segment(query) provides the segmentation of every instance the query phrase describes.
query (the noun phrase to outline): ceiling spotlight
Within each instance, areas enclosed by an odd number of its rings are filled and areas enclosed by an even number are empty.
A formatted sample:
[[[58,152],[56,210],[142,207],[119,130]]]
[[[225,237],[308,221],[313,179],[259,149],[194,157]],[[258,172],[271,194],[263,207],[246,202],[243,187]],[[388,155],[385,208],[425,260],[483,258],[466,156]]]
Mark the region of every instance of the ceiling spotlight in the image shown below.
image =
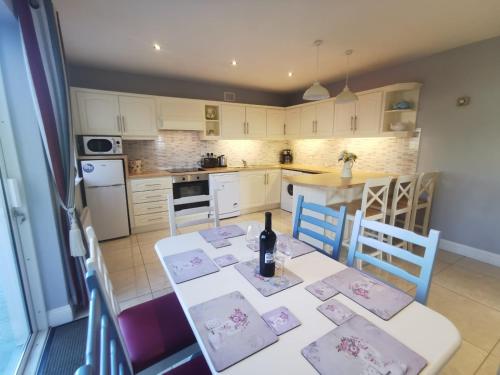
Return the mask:
[[[158,43],[154,43],[153,46],[154,50],[159,51],[161,50],[161,48],[159,44]]]
[[[288,72],[288,77],[292,77],[293,76],[293,72],[289,71],[291,72]]]
[[[237,64],[237,62],[234,58],[231,63],[232,66],[236,66]]]

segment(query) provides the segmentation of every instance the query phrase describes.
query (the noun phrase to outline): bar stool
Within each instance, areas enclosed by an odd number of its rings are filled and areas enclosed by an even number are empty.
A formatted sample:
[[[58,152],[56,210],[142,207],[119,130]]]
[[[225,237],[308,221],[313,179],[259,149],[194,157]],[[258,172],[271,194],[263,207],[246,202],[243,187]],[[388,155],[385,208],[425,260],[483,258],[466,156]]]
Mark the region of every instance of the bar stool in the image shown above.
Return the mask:
[[[415,233],[417,228],[422,235],[427,235],[429,230],[429,224],[431,211],[434,192],[438,178],[439,172],[428,172],[419,174],[416,184],[412,207],[411,219],[410,220],[409,229]],[[423,220],[422,224],[416,224],[418,211],[423,209]]]
[[[352,202],[347,203],[346,232],[342,246],[348,248],[350,241],[352,225],[357,210],[361,210],[361,211],[366,219],[385,223],[387,214],[387,210],[389,190],[393,177],[385,177],[381,178],[370,179],[365,183],[361,199],[350,201]],[[342,203],[328,206],[339,211],[340,206],[345,204]],[[381,240],[382,240],[383,234],[377,234],[369,233],[366,235],[374,236]],[[357,259],[357,265],[359,269],[362,269],[362,261]],[[370,255],[377,256],[381,256],[382,254],[379,250]],[[363,252],[362,245],[359,251]]]

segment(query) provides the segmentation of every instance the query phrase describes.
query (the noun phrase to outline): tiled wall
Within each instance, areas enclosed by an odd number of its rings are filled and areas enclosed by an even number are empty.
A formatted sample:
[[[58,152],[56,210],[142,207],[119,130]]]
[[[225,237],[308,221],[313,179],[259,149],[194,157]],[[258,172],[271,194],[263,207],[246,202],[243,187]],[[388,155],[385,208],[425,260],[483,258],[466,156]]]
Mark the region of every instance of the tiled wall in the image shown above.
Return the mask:
[[[419,138],[364,138],[317,140],[313,139],[285,141],[239,140],[204,141],[200,139],[198,132],[182,131],[162,131],[155,141],[124,141],[124,151],[131,159],[143,159],[143,169],[147,171],[175,167],[191,167],[197,164],[202,154],[209,152],[226,155],[228,166],[241,166],[241,159],[245,159],[249,164],[270,164],[279,163],[279,152],[285,148],[292,148],[294,153],[294,162],[304,164],[324,166],[337,166],[337,155],[345,149],[358,155],[358,159],[354,168],[368,170],[383,171],[399,173],[414,173],[416,169],[419,143]]]
[[[353,169],[358,169],[400,173],[415,173],[417,164],[419,144],[419,137],[413,138],[354,138],[319,140],[311,139],[290,141],[292,149],[294,153],[294,161],[303,164],[310,164],[324,166],[333,166],[340,165],[337,160],[339,153],[343,150],[347,150],[356,154],[358,157]]]
[[[137,159],[143,160],[143,167],[144,171],[173,167],[193,167],[200,159],[202,154],[211,152],[217,155],[224,154],[227,158],[228,165],[237,166],[242,164],[241,159],[245,159],[250,164],[273,164],[279,162],[279,154],[281,150],[288,147],[288,143],[284,141],[262,141],[258,140],[252,141],[248,140],[200,141],[199,132],[183,131],[162,131],[155,141],[124,141],[124,151],[128,156],[130,160]]]

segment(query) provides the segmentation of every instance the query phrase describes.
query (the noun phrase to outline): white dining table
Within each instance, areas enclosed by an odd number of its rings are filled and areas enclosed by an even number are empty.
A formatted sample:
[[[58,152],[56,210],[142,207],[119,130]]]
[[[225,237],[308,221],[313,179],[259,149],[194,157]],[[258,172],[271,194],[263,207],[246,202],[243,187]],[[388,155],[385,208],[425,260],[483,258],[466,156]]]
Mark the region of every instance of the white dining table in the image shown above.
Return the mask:
[[[301,349],[333,329],[337,326],[316,309],[322,302],[304,288],[310,284],[345,269],[347,266],[316,251],[287,261],[285,266],[304,280],[304,282],[266,298],[236,270],[233,265],[222,268],[217,272],[179,284],[175,283],[162,257],[199,248],[212,259],[221,255],[232,254],[241,262],[256,258],[259,254],[249,249],[244,236],[230,238],[231,246],[217,249],[205,241],[198,232],[194,232],[162,239],[156,243],[155,249],[198,342],[204,356],[214,374],[218,373],[214,368],[200,335],[189,312],[189,308],[217,297],[236,291],[241,292],[254,308],[261,314],[281,306],[287,307],[301,322],[300,326],[281,335],[277,342],[246,358],[221,372],[228,375],[261,374],[317,374],[316,369],[301,355]],[[461,338],[457,329],[446,317],[415,301],[389,320],[385,321],[343,295],[339,294],[333,297],[389,334],[426,359],[428,364],[420,374],[437,374],[460,346]],[[249,223],[239,223],[245,231]]]

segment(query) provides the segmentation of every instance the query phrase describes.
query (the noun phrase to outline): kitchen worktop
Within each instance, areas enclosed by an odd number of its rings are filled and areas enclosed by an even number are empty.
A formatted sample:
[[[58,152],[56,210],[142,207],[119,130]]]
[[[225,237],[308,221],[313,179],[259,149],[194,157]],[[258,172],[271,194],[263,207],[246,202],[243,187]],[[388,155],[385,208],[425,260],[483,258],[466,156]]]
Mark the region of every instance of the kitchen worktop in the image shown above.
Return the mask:
[[[263,165],[249,165],[248,167],[236,166],[223,167],[209,168],[199,171],[175,173],[172,173],[165,170],[145,171],[141,173],[129,174],[129,179],[142,178],[148,178],[169,176],[182,175],[214,173],[224,173],[246,171],[269,169],[282,169],[293,170],[312,173],[328,173],[336,171],[338,170],[335,168],[322,167],[300,164],[267,164]]]
[[[342,178],[340,169],[337,169],[328,173],[314,174],[307,174],[295,176],[284,176],[285,179],[294,185],[299,185],[324,189],[349,188],[364,185],[368,179],[376,178],[389,177],[387,176],[397,177],[397,174],[392,173],[376,172],[357,170],[353,170],[353,178]]]

